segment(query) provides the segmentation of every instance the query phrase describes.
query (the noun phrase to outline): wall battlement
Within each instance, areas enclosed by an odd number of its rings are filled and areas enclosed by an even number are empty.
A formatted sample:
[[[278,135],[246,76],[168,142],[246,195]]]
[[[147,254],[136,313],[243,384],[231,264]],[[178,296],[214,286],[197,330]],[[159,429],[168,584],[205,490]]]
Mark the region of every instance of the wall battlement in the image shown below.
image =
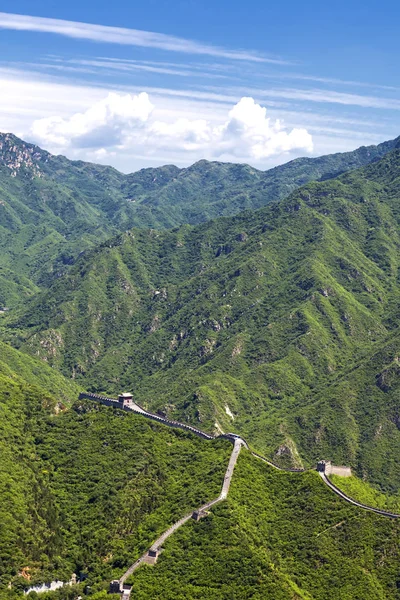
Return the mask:
[[[147,417],[148,418],[175,428],[183,429],[183,430],[188,431],[202,438],[210,440],[214,439],[215,436],[209,434],[201,430],[189,425],[163,417],[145,410],[138,404],[126,398],[126,394],[120,395],[119,398],[124,398],[124,402],[113,398],[103,396],[88,392],[81,392],[78,399],[88,399],[93,400],[107,406],[111,406],[120,409],[137,413]],[[232,436],[228,434],[224,435],[233,442]]]
[[[351,468],[347,466],[338,466],[332,465],[331,461],[320,460],[317,464],[317,471],[323,473],[327,476],[332,475],[336,475],[344,477],[349,477],[352,475]]]

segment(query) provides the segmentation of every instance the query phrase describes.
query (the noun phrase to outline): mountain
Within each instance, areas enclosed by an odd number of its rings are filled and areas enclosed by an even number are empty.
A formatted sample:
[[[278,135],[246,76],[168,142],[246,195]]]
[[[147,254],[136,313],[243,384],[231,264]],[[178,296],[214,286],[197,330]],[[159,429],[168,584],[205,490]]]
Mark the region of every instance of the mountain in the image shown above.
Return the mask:
[[[227,501],[214,508],[211,515],[203,522],[186,524],[168,540],[156,566],[152,568],[141,568],[131,577],[132,595],[135,599],[162,598],[166,600],[205,599],[222,600],[228,598],[276,600],[392,600],[399,598],[399,579],[398,575],[399,549],[398,539],[400,523],[361,511],[344,503],[322,485],[317,473],[295,474],[279,473],[245,453],[241,453]]]
[[[67,406],[76,399],[81,389],[75,382],[62,376],[62,374],[52,368],[44,362],[36,358],[21,352],[0,341],[0,375],[11,380],[19,385],[33,386],[41,389],[43,393],[56,397],[61,404]]]
[[[0,557],[0,597],[5,600],[22,600],[26,588],[59,579],[67,582],[75,572],[79,583],[42,596],[54,600],[64,600],[88,593],[96,600],[119,597],[106,594],[110,580],[120,576],[157,536],[194,507],[218,495],[231,450],[227,440],[207,441],[134,415],[75,398],[79,390],[49,366],[0,343]],[[339,599],[397,599],[400,522],[363,511],[344,502],[328,489],[315,472],[293,474],[276,471],[243,449],[236,466],[228,498],[199,522],[189,521],[163,544],[164,550],[155,567],[142,566],[131,578],[133,598],[213,599],[262,597],[267,600],[329,600],[340,576]],[[379,496],[375,490],[353,477],[335,482],[359,499],[388,508],[389,495]],[[399,497],[392,508],[398,509]]]
[[[79,590],[82,594],[87,585],[104,588],[123,567],[127,566],[151,544],[154,537],[192,508],[202,504],[218,495],[230,452],[230,445],[226,440],[209,443],[178,430],[173,430],[120,411],[98,406],[92,402],[76,401],[69,410],[59,408],[56,397],[44,393],[37,388],[4,378],[0,373],[0,448],[1,452],[0,507],[0,598],[23,598],[23,590],[30,586],[59,579],[69,581],[73,572],[83,581]],[[61,598],[75,598],[79,594],[67,588],[64,595],[51,596]]]
[[[169,230],[133,228],[97,244],[119,227],[101,222],[107,212],[106,181],[117,181],[120,175],[109,168],[74,163],[75,172],[62,157],[24,155],[25,159],[1,166],[13,202],[2,205],[19,245],[13,249],[12,235],[3,246],[3,272],[11,294],[34,294],[17,308],[0,313],[0,546],[0,598],[19,600],[28,586],[59,578],[67,582],[75,572],[81,582],[45,596],[60,600],[86,595],[106,599],[109,581],[119,576],[166,528],[193,508],[218,495],[231,450],[226,439],[207,441],[131,414],[76,398],[82,388],[113,393],[131,389],[140,403],[213,431],[235,431],[283,465],[312,467],[319,457],[350,465],[360,478],[334,482],[361,501],[398,511],[400,482],[398,459],[400,449],[399,286],[400,242],[400,147],[364,167],[296,189],[289,196],[259,209],[195,225],[186,224]],[[190,520],[163,544],[164,550],[155,567],[142,566],[131,578],[133,598],[262,598],[274,600],[398,599],[399,522],[352,507],[330,491],[315,472],[282,473],[241,450],[228,497],[199,522]],[[186,170],[185,183],[196,198],[196,187],[216,191],[217,171],[227,166],[202,162]],[[75,223],[64,240],[69,253],[58,263],[58,211],[72,197],[73,184],[80,194],[74,219],[60,217],[63,225]],[[142,171],[135,192],[154,186],[154,197],[169,197],[167,177],[179,177],[174,167],[166,167],[161,182],[151,170]],[[90,171],[103,193],[84,205],[84,185]],[[109,220],[118,204],[125,210],[123,184],[110,203]],[[21,190],[30,191],[28,211],[15,200]],[[42,213],[52,222],[48,236],[40,237]],[[87,249],[76,259],[84,244],[79,220],[87,230]],[[22,228],[16,217],[19,209],[30,217]],[[226,175],[234,198],[233,176]]]
[[[81,388],[44,362],[0,342],[0,598],[14,600],[24,597],[26,588],[59,579],[69,581],[73,572],[83,579],[78,587],[81,594],[89,585],[92,589],[108,587],[110,580],[151,544],[154,535],[162,532],[191,508],[202,504],[218,495],[231,450],[227,440],[218,440],[208,443],[182,431],[170,429],[123,412],[77,399]],[[61,600],[78,597],[78,589],[68,587],[50,596]]]
[[[118,211],[123,212],[116,190],[119,184],[120,174],[111,168],[72,163],[63,157],[56,157],[9,134],[0,137],[0,279],[1,284],[0,304],[8,306],[35,293],[50,275],[55,276],[66,267],[81,250],[118,231],[112,224],[112,214],[123,220]]]
[[[333,154],[315,158],[299,158],[266,171],[260,171],[247,165],[212,162],[202,160],[187,168],[165,167],[158,169],[144,169],[127,177],[127,181],[123,189],[135,200],[137,207],[135,226],[146,227],[172,227],[183,224],[196,224],[222,216],[231,216],[248,209],[257,209],[269,203],[286,197],[297,188],[311,181],[323,180],[335,177],[344,172],[358,168],[380,158],[400,144],[400,137],[376,146],[363,147],[351,152]]]
[[[1,481],[0,526],[0,597],[5,600],[22,600],[25,588],[57,579],[69,581],[73,572],[77,574],[78,584],[42,596],[54,600],[63,600],[89,594],[96,600],[119,597],[106,594],[111,580],[120,576],[149,546],[158,535],[193,508],[218,495],[231,449],[227,440],[207,441],[147,420],[141,416],[116,410],[87,401],[77,401],[67,410],[57,411],[54,397],[41,395],[37,388],[4,385],[0,374]],[[330,600],[334,586],[336,599],[386,600],[398,598],[399,522],[351,506],[330,491],[315,472],[293,474],[280,472],[253,457],[243,448],[236,466],[228,499],[212,508],[207,517],[198,522],[191,519],[163,544],[163,551],[155,567],[142,566],[131,576],[132,598],[222,599],[232,597],[278,600]],[[364,484],[358,481],[358,490],[364,490]]]
[[[399,383],[399,246],[400,149],[395,149],[379,161],[334,179],[308,184],[278,203],[194,227],[187,225],[170,231],[130,230],[82,256],[67,274],[17,312],[6,316],[4,337],[23,350],[41,358],[84,386],[109,393],[129,388],[142,403],[211,430],[239,431],[255,446],[284,464],[312,466],[318,458],[329,458],[340,464],[350,464],[358,474],[386,491],[398,491],[400,482],[397,458],[400,450]]]
[[[233,215],[242,210],[258,208],[288,195],[291,191],[309,181],[332,177],[340,173],[366,164],[381,157],[399,143],[400,138],[377,146],[363,147],[353,152],[316,158],[301,158],[265,172],[243,165],[201,161],[186,169],[179,169],[172,165],[142,170],[127,176],[110,167],[69,160],[62,156],[55,156],[10,134],[0,134],[0,307],[11,307],[31,296],[68,270],[80,253],[113,235],[133,227],[168,228],[188,223],[197,224],[216,217]]]

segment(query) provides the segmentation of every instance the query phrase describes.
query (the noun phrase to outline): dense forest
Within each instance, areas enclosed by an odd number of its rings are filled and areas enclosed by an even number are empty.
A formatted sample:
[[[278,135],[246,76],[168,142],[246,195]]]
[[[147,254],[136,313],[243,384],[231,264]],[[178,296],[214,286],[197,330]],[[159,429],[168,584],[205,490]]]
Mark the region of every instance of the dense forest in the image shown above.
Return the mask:
[[[279,472],[242,449],[227,500],[215,505],[205,519],[188,522],[169,538],[155,566],[141,566],[131,578],[132,598],[318,600],[400,599],[398,521],[371,514],[344,502],[326,487],[314,468],[320,458],[353,467],[352,478],[331,478],[346,494],[368,505],[400,512],[399,311],[400,139],[349,153],[295,161],[263,173],[248,166],[201,161],[186,169],[169,166],[124,175],[111,168],[58,158],[13,136],[0,135],[0,599],[18,600],[29,586],[58,579],[67,582],[75,572],[78,583],[39,596],[43,600],[71,600],[84,595],[97,600],[106,598],[110,580],[117,578],[176,520],[219,494],[232,447],[219,433],[232,431],[245,437],[252,449],[265,454],[282,467],[310,468],[302,473]],[[124,411],[78,398],[82,389],[112,395],[129,390],[144,407],[199,427],[216,436],[211,442]]]
[[[311,600],[375,600],[399,597],[399,539],[400,523],[361,511],[340,500],[324,486],[316,473],[298,474],[280,473],[243,452],[239,459],[228,500],[215,508],[209,518],[199,523],[188,523],[167,542],[156,569],[145,566],[132,577],[132,596],[139,599],[156,598],[183,600],[187,598],[222,600],[228,598],[290,600],[298,599]]]
[[[399,226],[400,150],[394,150],[374,164],[325,182],[312,183],[278,203],[228,219],[220,219],[195,227],[186,226],[166,232],[130,230],[83,256],[65,277],[5,318],[4,337],[19,348],[40,357],[86,388],[114,393],[123,388],[134,388],[135,396],[144,404],[216,432],[235,428],[261,450],[290,466],[309,466],[322,456],[353,466],[356,472],[387,491],[397,489],[400,482],[397,461],[400,444],[398,425],[398,300]]]
[[[0,585],[3,590],[11,583],[7,598],[17,598],[28,585],[57,579],[69,581],[73,572],[83,581],[81,589],[89,585],[93,591],[108,588],[109,581],[117,576],[151,544],[153,539],[187,511],[218,496],[230,450],[228,441],[206,442],[178,430],[173,430],[111,408],[100,407],[92,402],[77,401],[68,409],[42,390],[19,380],[11,381],[1,376],[1,448]]]
[[[195,224],[224,215],[229,216],[245,209],[254,209],[284,197],[308,181],[332,177],[342,172],[359,167],[381,157],[396,146],[398,139],[375,146],[363,147],[351,152],[315,158],[302,158],[264,172],[245,165],[201,161],[186,169],[180,169],[171,165],[147,169],[126,176],[113,168],[79,161],[71,161],[62,156],[55,156],[10,134],[0,134],[0,308],[15,306],[23,298],[31,296],[68,270],[80,253],[115,234],[134,227],[163,229],[188,223]]]

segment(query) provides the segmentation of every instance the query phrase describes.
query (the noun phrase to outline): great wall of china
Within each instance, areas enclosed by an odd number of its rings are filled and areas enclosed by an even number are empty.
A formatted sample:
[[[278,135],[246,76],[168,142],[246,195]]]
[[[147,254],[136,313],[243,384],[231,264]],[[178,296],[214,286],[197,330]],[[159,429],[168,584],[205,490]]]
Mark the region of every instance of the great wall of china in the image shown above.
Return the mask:
[[[131,565],[119,580],[114,580],[110,585],[110,592],[119,593],[122,600],[129,600],[132,587],[125,582],[141,564],[154,564],[162,550],[162,545],[169,536],[173,534],[176,530],[192,518],[198,520],[207,515],[207,510],[227,497],[234,469],[242,446],[249,450],[253,456],[261,460],[274,468],[282,471],[302,473],[307,470],[303,469],[283,468],[259,454],[251,450],[247,442],[239,435],[232,433],[222,434],[215,436],[194,427],[148,411],[135,402],[131,394],[122,394],[116,399],[88,392],[82,392],[78,399],[89,399],[114,408],[130,411],[168,426],[185,430],[206,440],[212,440],[218,438],[225,438],[233,442],[233,448],[225,475],[220,495],[215,499],[187,514],[165,531],[152,545],[149,550]],[[328,461],[320,460],[316,469],[320,475],[323,482],[335,493],[345,501],[362,509],[370,511],[382,516],[394,519],[400,518],[400,514],[394,513],[362,504],[351,498],[339,489],[329,478],[329,474],[338,474],[342,476],[352,475],[349,467],[335,467]]]

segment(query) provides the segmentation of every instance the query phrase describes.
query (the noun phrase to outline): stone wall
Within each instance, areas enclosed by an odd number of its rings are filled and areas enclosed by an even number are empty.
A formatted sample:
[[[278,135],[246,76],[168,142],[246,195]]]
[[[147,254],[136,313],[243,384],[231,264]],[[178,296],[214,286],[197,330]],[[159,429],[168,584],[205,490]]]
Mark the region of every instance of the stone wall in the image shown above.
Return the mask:
[[[331,467],[330,472],[326,474],[329,475],[333,475],[331,474],[337,475],[343,477],[349,477],[352,475],[351,468],[346,466],[339,466],[331,465]]]
[[[198,436],[209,440],[214,439],[215,436],[209,434],[189,425],[168,419],[156,414],[144,410],[141,406],[133,402],[131,406],[123,405],[117,400],[88,392],[81,392],[78,399],[84,399],[86,398],[98,402],[107,406],[111,406],[122,410],[131,411],[144,416],[148,418],[175,428],[178,428],[192,433]],[[233,437],[228,434],[224,436],[230,439]]]
[[[326,476],[332,475],[332,474],[344,477],[349,477],[352,475],[351,468],[346,466],[335,466],[329,461],[320,460],[317,465],[317,471],[320,472],[325,473]]]

